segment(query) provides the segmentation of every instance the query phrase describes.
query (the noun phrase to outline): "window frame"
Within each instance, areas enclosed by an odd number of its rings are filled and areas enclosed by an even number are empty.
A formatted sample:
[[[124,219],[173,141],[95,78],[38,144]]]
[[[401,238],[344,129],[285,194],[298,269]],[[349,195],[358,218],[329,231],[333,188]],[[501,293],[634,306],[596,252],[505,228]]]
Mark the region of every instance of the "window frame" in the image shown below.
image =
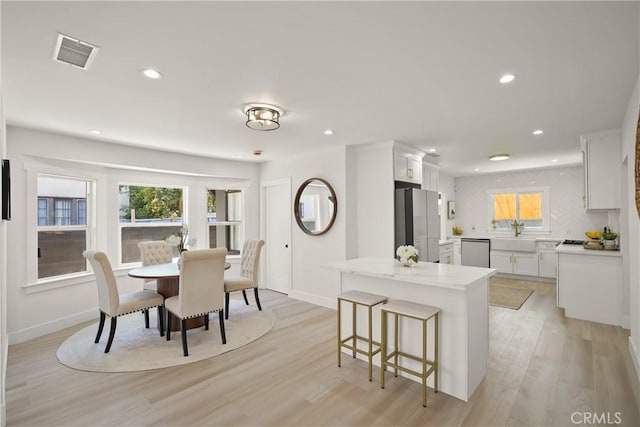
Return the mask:
[[[542,223],[541,227],[523,227],[522,232],[527,234],[546,233],[550,233],[550,211],[549,207],[550,203],[550,187],[545,186],[539,187],[518,187],[494,189],[487,190],[487,205],[488,231],[498,233],[512,233],[513,229],[502,229],[494,228],[492,221],[494,217],[494,196],[498,194],[516,194],[516,199],[518,194],[537,193],[542,193]],[[519,217],[519,211],[517,210],[515,215]],[[519,222],[521,219],[517,218]]]
[[[25,238],[26,256],[29,261],[25,263],[25,282],[21,286],[28,294],[71,285],[87,283],[93,280],[93,271],[85,260],[85,271],[77,272],[43,278],[38,278],[38,232],[43,231],[59,230],[62,226],[65,230],[81,229],[86,230],[86,250],[95,249],[97,238],[96,224],[97,214],[97,190],[99,178],[95,175],[91,175],[77,170],[71,172],[52,166],[25,162],[24,167],[26,174],[26,204],[25,221],[27,225]],[[38,176],[47,176],[55,178],[83,181],[87,183],[87,225],[59,226],[52,225],[38,226]]]
[[[141,265],[141,261],[135,261],[126,263],[122,262],[123,251],[122,238],[122,228],[166,227],[169,228],[180,226],[185,223],[189,224],[188,217],[188,185],[158,183],[152,184],[127,181],[121,181],[116,184],[116,197],[120,196],[120,187],[123,186],[167,188],[168,189],[182,189],[182,221],[178,222],[139,223],[135,222],[131,223],[122,223],[120,220],[120,205],[119,200],[115,201],[118,210],[116,214],[118,228],[117,247],[117,259],[114,263],[119,268],[129,268]]]

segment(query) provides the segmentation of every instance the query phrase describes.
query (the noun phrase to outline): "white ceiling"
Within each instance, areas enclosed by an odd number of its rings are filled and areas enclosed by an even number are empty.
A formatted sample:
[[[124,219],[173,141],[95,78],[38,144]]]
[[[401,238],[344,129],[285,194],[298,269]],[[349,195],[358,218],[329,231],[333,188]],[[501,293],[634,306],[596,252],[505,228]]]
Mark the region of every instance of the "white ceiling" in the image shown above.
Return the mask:
[[[485,172],[580,163],[579,134],[619,127],[639,72],[639,2],[142,2],[2,2],[2,77],[5,114],[8,123],[126,144],[224,158],[262,161],[329,146],[396,140],[424,149],[437,148],[442,170],[454,176],[470,175],[476,167]],[[100,46],[100,51],[88,72],[51,60],[57,32]],[[287,111],[277,132],[258,132],[245,127],[242,106],[250,102],[275,103]],[[141,69],[152,66],[164,75],[159,81],[142,77]],[[500,85],[497,78],[507,71],[518,75],[510,85]],[[512,156],[507,162],[488,162],[489,155],[506,152]],[[90,135],[89,128],[102,130],[100,137]],[[259,159],[251,154],[256,148],[265,151]],[[326,128],[335,129],[335,136],[322,135]],[[541,137],[530,134],[539,127],[545,130]]]

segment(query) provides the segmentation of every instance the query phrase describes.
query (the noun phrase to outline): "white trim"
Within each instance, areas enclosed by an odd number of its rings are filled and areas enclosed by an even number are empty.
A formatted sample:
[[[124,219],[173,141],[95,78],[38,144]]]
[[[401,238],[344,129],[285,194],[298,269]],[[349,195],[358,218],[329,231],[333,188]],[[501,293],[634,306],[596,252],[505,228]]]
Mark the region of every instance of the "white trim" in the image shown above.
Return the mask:
[[[621,324],[620,326],[625,329],[630,330],[630,324],[631,326],[630,320],[630,316],[628,315],[623,315],[621,318]]]
[[[292,177],[286,177],[284,178],[262,181],[260,182],[259,191],[260,232],[260,240],[266,240],[266,199],[266,187],[283,185],[287,186],[289,194],[290,210],[291,208]],[[293,221],[290,221],[289,230],[290,241],[289,242],[289,288],[291,293],[293,290],[293,267],[292,263],[293,239],[293,233],[291,229]],[[264,282],[266,275],[266,262],[261,262],[259,276]],[[263,257],[265,257],[263,250]]]
[[[291,298],[316,305],[331,309],[336,310],[336,300],[328,297],[320,296],[306,292],[299,291],[292,289],[288,296]]]
[[[537,233],[546,234],[550,233],[550,191],[551,187],[547,186],[543,186],[539,187],[515,187],[487,189],[487,232],[499,233],[502,232],[510,232],[510,230],[502,229],[494,229],[492,223],[494,202],[493,204],[493,197],[495,194],[514,193],[529,193],[542,192],[542,226],[534,228],[523,228],[531,233]]]
[[[10,333],[9,334],[9,345],[17,344],[51,333],[56,332],[69,327],[74,326],[80,323],[92,320],[98,320],[98,309],[96,308],[78,313],[62,318],[46,322]]]
[[[531,281],[547,283],[556,284],[556,278],[552,278],[536,276],[522,275],[507,273],[498,272],[493,277],[509,278],[511,279]],[[503,251],[497,251],[500,252],[505,252]],[[508,253],[510,251],[505,251]]]
[[[21,287],[27,294],[31,294],[69,286],[94,282],[95,278],[92,272],[84,272],[79,274],[60,276],[55,276],[54,278],[32,283],[22,285]]]

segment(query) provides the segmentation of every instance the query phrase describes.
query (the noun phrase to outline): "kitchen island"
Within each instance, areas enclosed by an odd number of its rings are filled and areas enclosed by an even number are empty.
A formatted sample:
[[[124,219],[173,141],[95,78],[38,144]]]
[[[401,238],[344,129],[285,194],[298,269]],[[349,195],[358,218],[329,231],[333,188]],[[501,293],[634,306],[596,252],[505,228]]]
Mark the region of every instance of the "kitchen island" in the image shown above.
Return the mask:
[[[323,266],[340,272],[341,291],[358,290],[386,296],[390,299],[400,299],[433,306],[441,309],[440,319],[439,390],[467,402],[486,374],[488,355],[488,278],[495,273],[495,269],[422,262],[412,267],[403,267],[394,259],[374,258],[361,258],[331,263]],[[400,326],[400,339],[402,348],[408,353],[421,354],[421,327],[419,322],[402,319]],[[374,309],[373,330],[374,340],[380,341],[380,310],[379,306]],[[367,324],[365,310],[358,312],[358,335],[367,336],[365,328]],[[343,316],[342,331],[351,331],[351,316]],[[405,360],[406,366],[417,370],[419,365],[411,360]],[[428,359],[433,359],[433,343],[429,341]],[[380,367],[380,358],[378,354],[374,358],[374,364]],[[433,375],[427,384],[433,387]],[[413,380],[417,378],[406,376]]]

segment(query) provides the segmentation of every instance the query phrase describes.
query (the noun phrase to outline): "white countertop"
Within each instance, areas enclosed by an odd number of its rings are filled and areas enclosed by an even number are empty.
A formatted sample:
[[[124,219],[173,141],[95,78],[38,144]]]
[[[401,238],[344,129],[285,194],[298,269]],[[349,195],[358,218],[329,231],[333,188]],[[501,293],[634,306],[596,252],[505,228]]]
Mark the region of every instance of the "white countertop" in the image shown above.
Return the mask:
[[[572,254],[576,255],[597,256],[622,257],[621,251],[608,250],[604,250],[586,249],[581,245],[569,245],[561,244],[556,247],[556,253]]]
[[[446,264],[421,262],[411,267],[403,267],[395,259],[379,258],[359,258],[350,260],[335,262],[323,265],[322,267],[347,273],[390,279],[399,281],[440,287],[464,291],[470,285],[478,280],[486,278],[495,274],[496,269]]]

